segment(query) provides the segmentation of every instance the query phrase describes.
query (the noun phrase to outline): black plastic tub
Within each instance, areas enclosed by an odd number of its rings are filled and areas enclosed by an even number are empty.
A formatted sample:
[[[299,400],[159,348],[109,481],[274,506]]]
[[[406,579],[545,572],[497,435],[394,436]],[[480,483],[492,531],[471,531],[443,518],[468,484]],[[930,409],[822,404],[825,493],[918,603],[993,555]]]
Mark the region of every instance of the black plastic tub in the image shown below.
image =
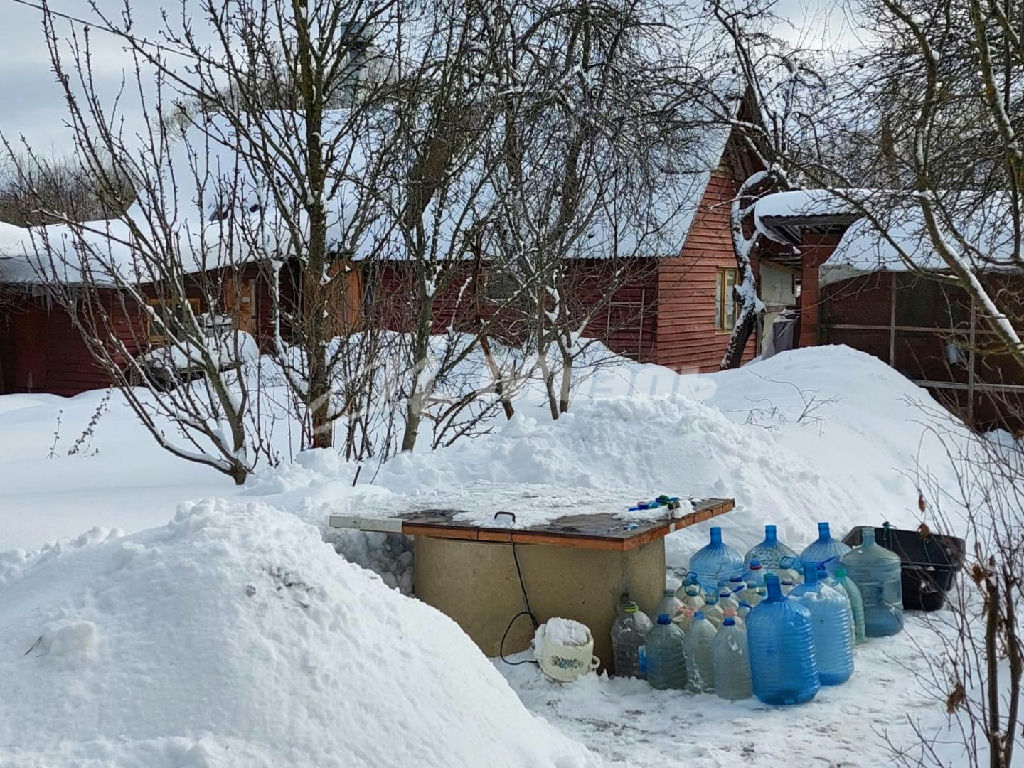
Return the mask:
[[[899,555],[902,562],[901,578],[904,608],[912,610],[935,611],[943,606],[946,594],[953,585],[958,572],[963,566],[965,558],[965,540],[956,537],[932,533],[924,534],[917,530],[905,530],[884,526],[875,528],[876,542]],[[861,544],[861,531],[859,526],[849,532],[842,541],[851,547]]]

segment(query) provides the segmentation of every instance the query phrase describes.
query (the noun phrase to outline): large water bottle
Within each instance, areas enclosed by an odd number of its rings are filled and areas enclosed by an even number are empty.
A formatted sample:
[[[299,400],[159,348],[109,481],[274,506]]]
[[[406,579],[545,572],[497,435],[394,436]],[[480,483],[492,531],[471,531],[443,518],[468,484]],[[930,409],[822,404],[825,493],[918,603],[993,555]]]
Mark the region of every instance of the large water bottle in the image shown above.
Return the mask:
[[[847,575],[859,588],[863,601],[865,632],[867,637],[893,636],[903,629],[903,620],[901,572],[901,561],[898,555],[875,543],[875,531],[873,527],[863,527],[862,532],[862,544],[844,556],[841,563],[845,568]]]
[[[721,528],[713,526],[710,530],[710,543],[694,554],[690,560],[690,572],[696,573],[702,587],[707,591],[718,590],[719,586],[729,581],[733,576],[742,575],[744,566],[742,556],[738,551],[722,542]]]
[[[695,692],[714,692],[714,678],[713,645],[717,631],[716,627],[709,622],[702,611],[698,611],[694,616],[690,629],[685,634],[685,643],[686,661],[689,674],[689,689]]]
[[[676,598],[674,590],[668,588],[664,590],[662,599],[659,603],[654,615],[659,616],[662,614],[668,614],[671,620],[675,620],[683,607],[681,601]]]
[[[736,700],[749,698],[752,694],[751,674],[746,632],[732,617],[726,617],[713,642],[713,655],[715,690],[718,696],[725,699]]]
[[[782,564],[784,558],[794,560],[798,557],[794,551],[779,541],[777,537],[777,527],[773,525],[765,525],[765,539],[747,552],[744,558],[745,565],[749,568],[756,559],[766,572],[776,572],[787,567]]]
[[[611,638],[613,651],[614,671],[617,676],[644,678],[646,671],[646,637],[652,626],[650,620],[638,607],[635,602],[630,601],[625,606],[622,613],[614,622],[611,631]]]
[[[840,593],[846,599],[847,613],[847,622],[848,632],[850,637],[851,647],[856,646],[856,620],[848,593],[845,589],[834,576],[830,576],[823,565],[819,565],[817,573],[819,582],[825,584]],[[836,567],[837,573],[842,567],[841,565]]]
[[[688,685],[688,679],[684,643],[684,633],[673,623],[669,614],[663,613],[658,616],[657,623],[647,635],[646,655],[647,665],[647,679],[652,687],[658,689],[685,689]]]
[[[765,600],[751,610],[747,622],[747,637],[749,650],[753,693],[762,702],[771,705],[798,704],[812,699],[820,688],[810,613],[799,603],[783,595],[778,577],[769,573],[766,577],[767,596]]]
[[[845,567],[841,563],[835,572],[834,578],[836,582],[845,592],[850,603],[854,619],[855,635],[855,643],[859,644],[865,642],[865,622],[863,601],[859,588],[848,576]]]
[[[853,672],[853,642],[851,630],[852,617],[848,600],[844,594],[818,579],[818,564],[806,564],[804,574],[804,583],[794,588],[789,597],[803,605],[811,615],[818,670],[822,685],[837,685],[846,681]]]
[[[849,552],[850,548],[842,542],[831,538],[828,522],[818,522],[818,539],[813,542],[802,551],[799,558],[804,566],[811,564],[817,565],[824,564],[829,574],[833,574],[843,555]]]

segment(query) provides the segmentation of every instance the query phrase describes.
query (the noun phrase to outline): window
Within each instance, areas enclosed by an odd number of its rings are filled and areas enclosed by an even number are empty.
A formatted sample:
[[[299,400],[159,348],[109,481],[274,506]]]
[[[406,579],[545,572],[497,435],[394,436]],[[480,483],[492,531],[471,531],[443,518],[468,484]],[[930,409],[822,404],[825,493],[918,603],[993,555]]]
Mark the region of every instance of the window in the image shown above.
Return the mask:
[[[731,331],[735,325],[739,308],[734,299],[734,288],[736,284],[737,272],[735,268],[717,270],[715,296],[715,329],[723,331]]]
[[[166,340],[162,329],[167,328],[177,335],[177,331],[185,320],[185,307],[181,302],[177,302],[167,299],[151,299],[146,302],[152,309],[154,315],[158,315],[162,323],[154,322],[153,318],[149,316],[147,332],[148,342],[156,344],[161,344]],[[193,314],[198,315],[200,311],[200,304],[199,299],[189,298],[188,303],[191,307]]]

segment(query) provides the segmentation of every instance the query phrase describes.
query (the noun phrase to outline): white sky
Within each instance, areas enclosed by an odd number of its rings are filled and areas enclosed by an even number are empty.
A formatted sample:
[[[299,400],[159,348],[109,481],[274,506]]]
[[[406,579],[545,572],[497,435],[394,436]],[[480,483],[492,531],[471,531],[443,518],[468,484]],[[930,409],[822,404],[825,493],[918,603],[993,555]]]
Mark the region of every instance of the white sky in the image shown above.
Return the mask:
[[[13,140],[23,135],[38,152],[61,154],[67,152],[72,145],[69,130],[64,126],[66,112],[61,91],[56,83],[43,37],[40,12],[8,0],[0,0],[0,106],[0,133]],[[775,10],[790,22],[791,28],[777,30],[780,34],[805,46],[827,49],[848,46],[853,37],[846,16],[831,0],[779,0]],[[125,68],[131,68],[120,42],[109,36],[97,33],[93,35],[95,76],[101,91],[111,98],[120,88]],[[132,11],[141,30],[155,30],[159,22],[159,6],[177,6],[177,0],[131,0]],[[85,0],[50,0],[51,9],[88,16]],[[101,6],[115,12],[120,6],[121,0],[101,0]]]

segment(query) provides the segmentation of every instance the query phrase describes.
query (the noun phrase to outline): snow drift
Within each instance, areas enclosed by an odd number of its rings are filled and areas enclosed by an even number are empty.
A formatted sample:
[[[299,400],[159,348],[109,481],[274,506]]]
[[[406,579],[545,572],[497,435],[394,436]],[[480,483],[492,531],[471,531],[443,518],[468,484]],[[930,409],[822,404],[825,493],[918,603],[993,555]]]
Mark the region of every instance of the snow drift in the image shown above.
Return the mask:
[[[597,764],[592,754],[528,713],[503,678],[452,621],[425,605],[388,589],[377,577],[337,556],[312,526],[266,505],[209,501],[183,507],[173,523],[128,537],[95,529],[68,545],[50,547],[30,556],[15,552],[0,557],[0,674],[0,742],[5,748],[4,765],[277,766],[503,766],[581,768]]]
[[[523,404],[513,420],[497,427],[493,434],[428,453],[401,454],[385,465],[372,484],[343,489],[323,462],[307,462],[300,472],[285,469],[289,481],[280,488],[292,497],[280,502],[314,519],[332,512],[375,513],[434,506],[476,510],[476,522],[488,524],[504,490],[523,524],[566,514],[563,495],[575,509],[590,504],[606,512],[609,499],[618,499],[624,516],[628,502],[662,493],[735,497],[738,509],[712,523],[722,527],[729,542],[744,549],[760,541],[765,523],[776,524],[784,540],[798,550],[817,536],[815,521],[828,520],[840,537],[851,527],[886,520],[907,528],[918,524],[917,476],[926,470],[954,482],[945,449],[928,424],[938,423],[948,439],[972,440],[967,430],[924,391],[878,359],[845,347],[821,347],[791,352],[735,370],[701,378],[713,386],[683,386],[666,395],[629,394],[606,398],[578,397],[571,411],[554,422]],[[706,542],[708,523],[678,532],[667,538],[670,564],[683,567],[690,553]],[[524,511],[514,506],[525,485],[533,488],[539,498],[552,500],[546,509]],[[705,401],[678,392],[711,392]],[[258,486],[264,492],[272,491],[272,481]]]

